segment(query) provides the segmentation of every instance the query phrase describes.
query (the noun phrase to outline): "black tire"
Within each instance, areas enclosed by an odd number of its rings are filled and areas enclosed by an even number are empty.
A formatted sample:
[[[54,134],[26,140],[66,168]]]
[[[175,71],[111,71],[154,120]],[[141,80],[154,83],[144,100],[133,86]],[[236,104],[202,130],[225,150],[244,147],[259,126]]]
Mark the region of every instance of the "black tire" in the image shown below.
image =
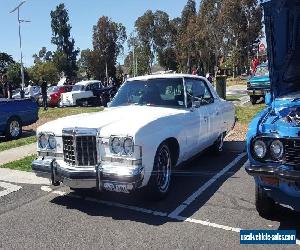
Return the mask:
[[[220,136],[218,138],[214,143],[211,148],[212,151],[216,153],[219,153],[223,151],[224,144],[224,140],[226,133],[225,131],[224,133],[220,134]]]
[[[167,143],[163,142],[158,148],[155,156],[153,170],[149,181],[148,184],[145,189],[145,193],[147,197],[148,198],[152,200],[160,200],[164,198],[168,193],[170,189],[171,180],[172,160],[171,151]]]
[[[20,138],[22,134],[22,125],[20,119],[16,117],[13,117],[9,119],[7,123],[5,134],[6,139],[12,140]]]
[[[263,189],[263,188],[257,185],[256,184],[255,197],[255,201],[256,209],[260,215],[261,216],[264,218],[270,218],[272,215],[274,211],[276,203],[275,205],[275,203],[266,193]]]
[[[258,98],[255,96],[250,96],[250,103],[251,101],[252,105],[255,105],[257,102]]]

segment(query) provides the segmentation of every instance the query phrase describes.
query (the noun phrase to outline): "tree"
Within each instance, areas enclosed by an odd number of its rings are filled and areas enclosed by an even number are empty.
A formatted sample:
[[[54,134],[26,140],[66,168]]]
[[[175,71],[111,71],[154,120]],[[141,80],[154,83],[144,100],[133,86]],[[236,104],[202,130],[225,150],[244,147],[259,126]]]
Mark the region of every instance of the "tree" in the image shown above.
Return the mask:
[[[195,17],[197,13],[196,12],[196,4],[195,0],[188,0],[187,3],[184,8],[182,12],[181,19],[181,28],[182,30],[186,29],[190,21],[190,19]]]
[[[34,54],[33,56],[34,60],[34,63],[46,62],[47,61],[52,61],[53,57],[53,53],[51,51],[47,51],[47,48],[46,47],[42,47],[40,51],[39,50],[38,54]]]
[[[83,78],[91,79],[97,69],[97,65],[95,64],[95,60],[93,51],[89,49],[87,49],[81,51],[81,56],[79,60],[78,59],[79,73]]]
[[[58,81],[59,77],[59,72],[56,67],[54,63],[50,61],[47,61],[43,62],[39,62],[35,64],[35,65],[28,69],[28,72],[31,80],[32,80],[35,82],[37,82],[42,79],[48,81],[52,83],[56,83]]]
[[[196,17],[196,4],[194,0],[188,0],[182,12],[181,17],[180,27],[177,38],[176,46],[177,60],[179,64],[178,67],[180,71],[191,72],[191,68],[196,62],[196,35],[198,31],[198,25]]]
[[[53,60],[58,70],[62,72],[68,77],[75,77],[77,69],[76,59],[80,49],[75,50],[74,45],[75,47],[75,42],[74,38],[70,38],[71,26],[69,23],[69,17],[68,12],[65,8],[64,4],[61,4],[56,7],[56,9],[50,13],[51,19],[51,26],[53,35],[51,40],[53,44],[57,45],[57,50],[53,56]]]
[[[2,52],[1,54],[0,52],[0,74],[5,74],[7,70],[10,65],[15,63],[15,62],[12,57],[12,56],[7,54],[7,53]]]
[[[147,58],[148,61],[147,66],[147,73],[151,73],[151,68],[155,58],[156,54],[156,44],[154,39],[155,35],[155,17],[154,13],[150,10],[149,10],[144,13],[144,15],[138,18],[135,23],[135,27],[137,32],[137,36],[140,49]]]
[[[241,68],[241,66],[247,66],[249,69],[249,57],[251,56],[253,49],[257,44],[258,37],[260,36],[262,28],[262,11],[258,4],[257,0],[223,0],[221,8],[221,17],[220,19],[223,25],[226,38],[227,38],[227,47],[228,51],[231,55],[232,66],[235,67]],[[236,56],[237,53],[240,56]]]
[[[10,64],[7,69],[7,73],[6,74],[8,79],[12,84],[14,88],[20,87],[21,83],[22,83],[21,74],[21,67],[20,63],[12,63],[14,64]],[[24,68],[24,75],[25,81],[28,81],[29,79],[28,73],[26,68]]]
[[[177,70],[176,49],[176,39],[178,31],[177,23],[177,19],[171,21],[168,14],[162,11],[157,10],[154,14],[154,39],[155,45],[157,52],[157,57],[159,65],[169,70]]]
[[[106,76],[106,69],[109,76],[115,77],[116,71],[116,64],[118,56],[123,52],[123,45],[127,38],[126,31],[125,27],[120,23],[113,22],[112,20],[105,16],[102,16],[97,23],[93,28],[93,52],[89,56],[91,64],[89,64],[90,70],[97,79],[104,79]]]

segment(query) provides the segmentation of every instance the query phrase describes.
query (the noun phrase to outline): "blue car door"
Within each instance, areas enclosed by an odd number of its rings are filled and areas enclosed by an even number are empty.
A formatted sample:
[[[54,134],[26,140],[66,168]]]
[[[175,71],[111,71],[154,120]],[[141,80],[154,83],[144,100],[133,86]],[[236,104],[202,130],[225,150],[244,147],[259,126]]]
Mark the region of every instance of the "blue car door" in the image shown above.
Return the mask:
[[[0,100],[0,133],[3,133],[5,129],[7,121],[7,113],[5,111],[5,106],[8,104],[6,104],[7,102],[3,100]]]

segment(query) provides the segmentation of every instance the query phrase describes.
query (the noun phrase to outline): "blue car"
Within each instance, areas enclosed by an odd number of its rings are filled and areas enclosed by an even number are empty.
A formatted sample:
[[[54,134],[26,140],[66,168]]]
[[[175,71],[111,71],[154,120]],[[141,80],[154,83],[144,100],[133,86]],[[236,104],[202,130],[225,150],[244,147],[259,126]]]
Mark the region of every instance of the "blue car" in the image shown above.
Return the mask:
[[[300,0],[273,0],[263,3],[264,7],[268,48],[269,64],[271,84],[271,93],[266,95],[266,101],[267,107],[254,118],[249,127],[247,138],[247,150],[250,163],[246,165],[246,171],[254,177],[256,185],[256,207],[258,212],[265,217],[269,217],[274,211],[275,204],[281,204],[286,205],[292,208],[296,211],[300,211],[300,21]]]
[[[255,73],[249,80],[247,83],[247,90],[249,97],[250,95],[250,100],[253,105],[262,97],[264,97],[266,93],[270,92],[270,82],[268,66],[266,63],[258,65],[258,66]]]
[[[22,126],[26,126],[30,125],[34,123],[38,120],[38,111],[39,109],[37,103],[31,99],[0,99],[0,135],[4,136],[8,139],[15,139],[19,138],[22,134]]]

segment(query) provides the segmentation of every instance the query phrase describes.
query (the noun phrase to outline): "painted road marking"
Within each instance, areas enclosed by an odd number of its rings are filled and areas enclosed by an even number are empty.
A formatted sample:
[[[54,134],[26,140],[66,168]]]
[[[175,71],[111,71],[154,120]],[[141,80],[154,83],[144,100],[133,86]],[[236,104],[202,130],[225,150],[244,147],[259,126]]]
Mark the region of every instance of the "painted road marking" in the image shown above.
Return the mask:
[[[231,170],[246,154],[247,153],[242,153],[234,159],[231,163],[226,166],[223,170],[218,173],[211,179],[203,185],[195,192],[189,197],[173,211],[168,215],[172,218],[180,215],[191,203],[201,195],[210,187],[221,177]]]
[[[146,214],[163,217],[183,222],[195,223],[200,225],[232,232],[238,233],[243,229],[234,227],[219,224],[207,221],[206,221],[179,216],[176,216],[172,217],[166,213],[142,208],[139,207],[126,205],[119,203],[107,201],[99,200],[95,198],[87,197],[85,200],[107,206],[127,209],[133,211],[140,212]],[[83,197],[75,194],[59,191],[52,191],[51,193],[52,188],[48,187],[47,188],[43,187],[42,190],[52,194],[55,194],[61,196],[69,194],[70,197],[75,198],[82,199]],[[300,246],[300,240],[296,240],[296,244]]]
[[[23,187],[15,185],[8,183],[4,182],[0,182],[0,187],[4,188],[5,190],[0,191],[0,197],[3,197],[11,193],[16,192],[22,188]]]
[[[142,208],[139,207],[126,205],[119,203],[107,201],[99,200],[95,198],[87,197],[85,200],[103,205],[127,209],[133,211],[140,212],[146,214],[157,216],[164,217],[183,222],[195,223],[200,225],[232,232],[238,233],[243,229],[234,227],[219,224],[207,221],[206,221],[179,216],[176,216],[172,217],[166,213]],[[82,199],[83,197],[75,194],[59,191],[45,191],[51,189],[49,186],[46,190],[46,188],[41,189],[44,191],[61,196],[69,194],[70,197],[75,198]],[[296,244],[300,246],[300,240],[296,240]]]

